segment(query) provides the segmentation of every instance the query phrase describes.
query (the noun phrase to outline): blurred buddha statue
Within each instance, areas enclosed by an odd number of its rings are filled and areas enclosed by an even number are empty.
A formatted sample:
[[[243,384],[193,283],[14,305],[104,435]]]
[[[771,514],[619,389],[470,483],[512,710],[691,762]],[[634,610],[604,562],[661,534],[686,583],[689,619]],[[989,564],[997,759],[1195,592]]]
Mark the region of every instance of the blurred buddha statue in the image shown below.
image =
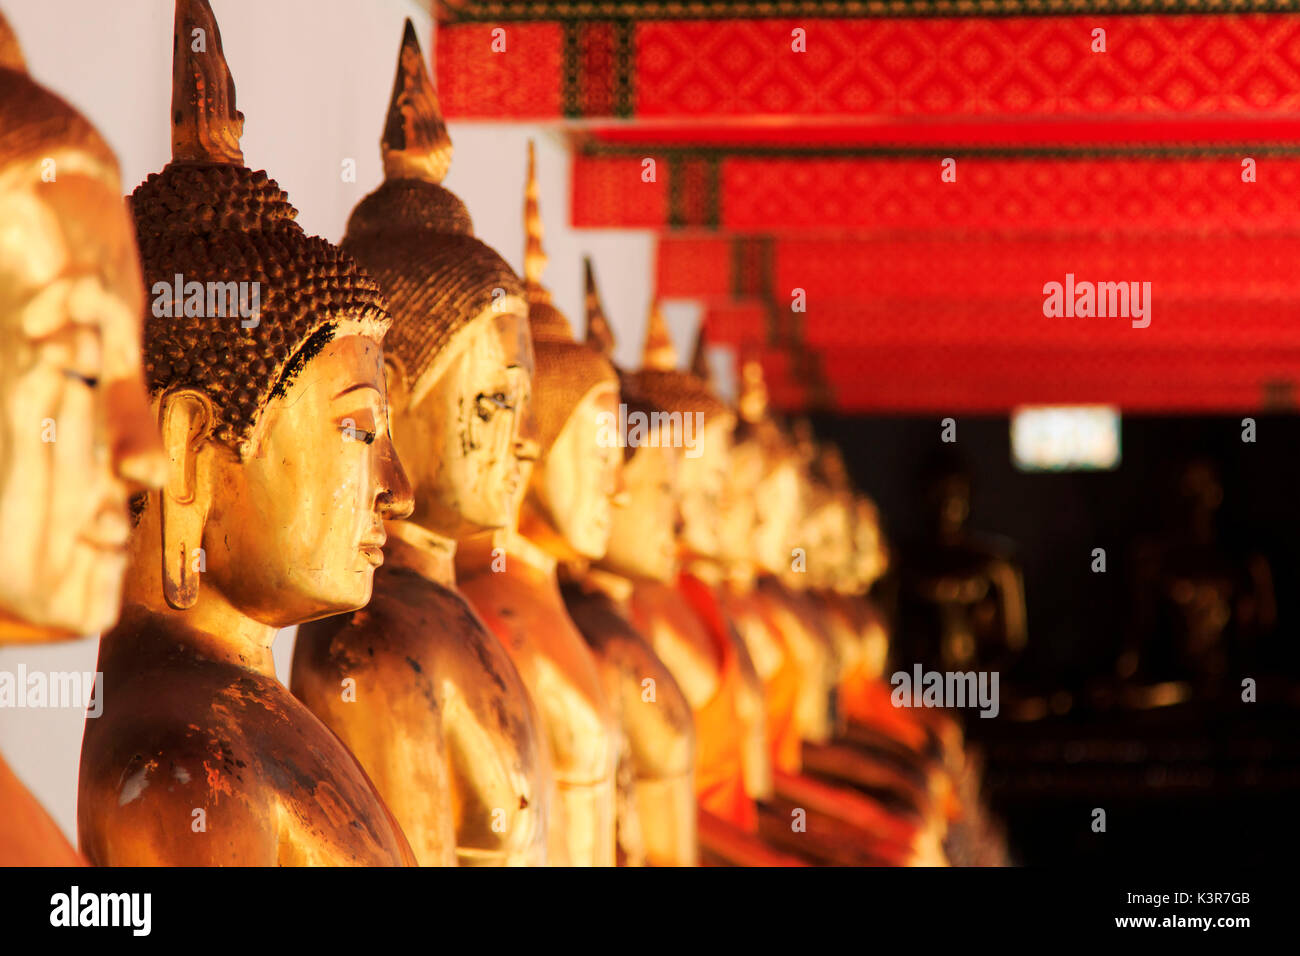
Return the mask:
[[[116,157],[83,115],[27,76],[17,39],[0,14],[0,328],[0,522],[5,538],[0,554],[0,645],[54,641],[89,635],[112,625],[118,618],[129,531],[127,501],[132,492],[161,485],[165,463],[142,383],[140,359],[142,279],[129,215],[124,205]],[[46,812],[0,758],[0,866],[78,865],[83,862]]]
[[[362,611],[300,628],[293,663],[292,690],[352,748],[403,825],[422,865],[524,865],[545,863],[550,782],[538,717],[514,663],[456,586],[454,559],[458,539],[508,524],[521,478],[516,448],[529,442],[520,414],[533,370],[523,287],[504,259],[474,236],[465,204],[441,185],[452,150],[414,29],[407,20],[382,147],[386,180],[354,209],[343,245],[387,292],[394,319],[386,354],[394,440],[412,476],[416,502],[407,520],[390,520],[385,564],[376,575],[374,597]]]
[[[635,422],[640,415],[647,428],[621,443],[623,492],[616,496],[610,522],[614,551],[602,550],[596,567],[585,561],[569,563],[570,576],[561,589],[570,615],[596,656],[608,698],[622,727],[618,824],[620,862],[630,865],[640,860],[651,866],[693,866],[698,860],[694,779],[695,735],[690,706],[673,676],[628,618],[633,578],[643,577],[669,583],[676,575],[676,507],[672,489],[678,451],[667,443],[651,408],[624,394],[622,405],[627,420]],[[611,360],[614,347],[613,333],[601,307],[590,262],[586,261],[587,344]]]
[[[108,865],[392,865],[414,863],[407,841],[362,768],[335,735],[276,680],[270,647],[279,628],[365,606],[384,540],[383,521],[410,511],[410,487],[389,441],[381,341],[390,321],[378,287],[331,243],[302,233],[285,193],[264,174],[244,167],[239,142],[242,126],[216,23],[206,0],[180,0],[176,5],[172,112],[173,161],[130,196],[146,283],[155,299],[145,315],[144,364],[168,461],[163,487],[137,502],[121,621],[100,640],[99,670],[105,675],[103,716],[87,721],[82,749],[78,814],[81,846],[92,863]],[[203,287],[242,288],[245,293],[203,297]],[[185,285],[184,302],[169,296],[173,283]]]
[[[533,146],[530,142],[525,202],[525,286],[536,366],[531,394],[536,445],[523,460],[517,519],[497,539],[462,548],[457,560],[464,592],[511,655],[539,710],[556,787],[551,845],[568,865],[605,866],[616,863],[616,781],[621,731],[596,659],[566,610],[557,579],[557,561],[599,557],[605,550],[621,458],[618,442],[601,442],[603,418],[618,415],[618,383],[612,367],[600,352],[574,340],[568,319],[553,306],[540,278],[545,265]]]
[[[814,543],[805,538],[801,549],[794,549],[808,490],[801,482],[799,453],[768,416],[761,366],[752,360],[742,363],[737,427],[732,452],[731,478],[723,502],[719,548],[714,560],[720,572],[716,591],[723,614],[748,651],[762,682],[773,772],[770,790],[759,797],[761,832],[781,848],[823,862],[860,863],[899,863],[917,860],[918,824],[869,794],[857,792],[829,774],[816,778],[805,772],[805,753],[816,744],[824,764],[833,747],[831,717],[835,672],[831,667],[841,656],[830,651],[820,594],[791,592],[776,578],[806,560],[808,569],[835,567],[830,548],[848,552],[847,543],[833,537],[842,533],[843,521],[830,520]],[[918,785],[884,767],[876,773],[912,793]],[[797,833],[789,828],[789,814],[797,808],[807,815],[807,829]],[[846,754],[861,765],[869,762],[859,753]]]
[[[721,503],[717,562],[720,572],[717,592],[722,611],[741,639],[763,685],[766,735],[774,771],[793,775],[800,771],[802,735],[798,711],[804,683],[804,670],[785,640],[780,625],[785,609],[756,585],[762,575],[777,573],[789,563],[799,491],[793,450],[785,446],[778,428],[766,417],[766,400],[761,368],[755,358],[741,364],[737,425],[731,455],[730,479]],[[772,784],[769,780],[763,796],[769,796]]]
[[[1142,686],[1131,688],[1133,702],[1149,705],[1174,702],[1190,695],[1211,696],[1239,682],[1251,669],[1260,640],[1271,632],[1277,615],[1271,569],[1262,554],[1236,551],[1218,533],[1217,516],[1225,494],[1217,465],[1201,458],[1181,465],[1170,496],[1169,528],[1159,537],[1140,541],[1135,550],[1132,617],[1127,649],[1120,662],[1120,676],[1132,679]]]
[[[676,369],[676,353],[657,305],[652,305],[641,370],[622,376],[624,402],[645,411],[658,426],[644,438],[655,441],[632,458],[641,461],[625,483],[626,506],[616,510],[608,552],[599,567],[607,593],[615,595],[624,614],[671,674],[689,706],[695,729],[695,782],[701,862],[728,865],[802,865],[798,859],[773,850],[759,839],[755,794],[770,793],[771,770],[765,735],[762,686],[751,663],[720,612],[711,585],[680,569],[687,558],[716,549],[718,510],[727,476],[733,415],[698,376]],[[671,549],[664,536],[675,538]]]
[[[908,642],[908,666],[919,663],[926,667],[951,671],[984,670],[1002,672],[1002,693],[1008,692],[1007,673],[1018,660],[1027,640],[1023,575],[1006,548],[968,530],[971,490],[969,474],[956,462],[945,458],[932,464],[923,483],[929,522],[929,536],[907,549],[902,573],[901,630]]]

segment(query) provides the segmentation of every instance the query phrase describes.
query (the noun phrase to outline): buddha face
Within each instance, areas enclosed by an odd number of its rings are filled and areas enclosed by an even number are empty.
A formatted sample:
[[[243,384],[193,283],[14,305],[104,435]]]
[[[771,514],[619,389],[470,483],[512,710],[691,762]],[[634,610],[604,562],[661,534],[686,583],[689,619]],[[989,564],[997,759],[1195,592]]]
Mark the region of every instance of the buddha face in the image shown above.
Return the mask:
[[[808,547],[799,532],[799,518],[802,512],[802,490],[796,465],[793,459],[785,458],[775,463],[761,478],[755,490],[755,500],[761,504],[757,508],[752,543],[752,550],[760,566],[769,573],[779,574],[790,570],[793,547]]]
[[[0,524],[5,540],[0,552],[0,639],[34,639],[88,635],[113,625],[119,610],[129,528],[126,503],[132,491],[160,484],[164,466],[156,423],[149,411],[141,374],[142,281],[129,219],[116,185],[61,169],[56,184],[40,183],[33,161],[30,175],[0,168],[0,400]]]
[[[682,456],[679,469],[680,501],[682,525],[681,542],[688,551],[707,557],[717,556],[719,545],[719,516],[729,474],[731,442],[734,420],[730,415],[718,414],[706,423],[699,439],[699,455],[692,457]]]
[[[619,391],[613,384],[598,386],[587,393],[565,423],[548,453],[537,465],[531,479],[540,509],[556,532],[582,557],[598,558],[605,553],[610,536],[612,501],[619,487],[623,450],[615,443],[602,440],[601,422],[618,416]]]
[[[859,589],[868,590],[885,572],[888,566],[888,554],[880,531],[878,510],[870,499],[861,498],[856,502],[853,530],[853,555],[854,577]]]
[[[762,477],[763,463],[761,450],[754,440],[744,440],[732,448],[730,478],[727,484],[719,518],[719,556],[729,565],[738,566],[754,562],[753,541],[758,515],[757,487]]]
[[[394,431],[398,448],[418,494],[412,520],[435,533],[454,538],[509,525],[522,490],[520,463],[522,413],[532,372],[532,356],[526,317],[510,312],[484,313],[456,334],[449,346],[444,368],[426,395],[416,405],[395,417]]]
[[[678,507],[677,484],[680,451],[670,446],[658,447],[643,446],[624,464],[622,476],[624,492],[620,506],[613,509],[612,526],[608,547],[603,564],[618,573],[665,582],[673,580],[677,570],[677,539]]]
[[[838,496],[828,496],[821,499],[816,507],[810,512],[808,520],[808,560],[809,582],[814,587],[828,589],[836,588],[844,579],[844,572],[849,567],[852,553],[848,521],[849,514],[846,502]]]
[[[215,587],[238,609],[262,623],[282,627],[362,607],[370,600],[374,568],[383,562],[384,520],[403,517],[411,508],[411,489],[393,448],[389,431],[382,348],[373,337],[350,333],[335,339],[307,364],[283,396],[272,399],[259,421],[256,452],[242,463],[223,447],[210,445],[207,469],[200,460],[198,472],[210,474],[210,503],[203,530],[207,566],[202,587]],[[164,417],[164,435],[171,433]]]
[[[960,533],[964,527],[969,516],[971,490],[969,481],[964,475],[950,474],[932,482],[929,491],[929,501],[935,523],[941,536],[954,536]]]

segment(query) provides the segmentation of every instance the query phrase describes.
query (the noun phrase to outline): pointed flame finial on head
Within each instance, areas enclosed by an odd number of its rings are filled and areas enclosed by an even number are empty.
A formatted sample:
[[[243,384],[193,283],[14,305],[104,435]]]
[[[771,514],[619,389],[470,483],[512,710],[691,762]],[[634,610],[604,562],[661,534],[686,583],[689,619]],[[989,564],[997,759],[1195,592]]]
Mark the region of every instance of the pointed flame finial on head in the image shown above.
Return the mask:
[[[453,149],[442,113],[438,96],[411,20],[406,18],[391,100],[381,143],[385,179],[416,179],[441,184],[449,169]]]
[[[708,356],[708,348],[709,344],[706,324],[701,322],[691,362],[690,369],[692,373],[712,387],[716,386],[715,377]]]
[[[852,484],[844,457],[839,445],[829,442],[824,442],[820,446],[817,456],[817,465],[820,475],[826,482],[831,489],[837,492],[848,492],[852,490]]]
[[[678,357],[657,299],[651,303],[643,353],[642,368],[651,370],[666,371],[676,370]]]
[[[524,209],[525,231],[524,278],[527,297],[530,303],[546,303],[550,301],[550,293],[541,285],[541,276],[548,262],[542,243],[543,237],[543,227],[539,209],[539,189],[536,172],[535,144],[531,139],[528,144],[528,159]]]
[[[0,11],[0,69],[8,69],[21,73],[26,72],[26,67],[21,48],[14,33],[5,18],[2,11]]]
[[[584,261],[586,292],[585,298],[587,323],[585,339],[588,344],[607,358],[611,358],[615,348],[615,341],[612,329],[604,312],[596,282],[590,256],[585,256]]]
[[[737,405],[740,417],[743,421],[753,424],[760,422],[766,417],[768,408],[768,397],[762,365],[756,355],[749,355],[742,364]]]
[[[236,108],[235,85],[224,56],[219,29],[208,0],[176,0],[173,44],[172,161],[222,164],[242,166],[244,162],[240,146],[244,117]]]
[[[816,460],[817,451],[815,431],[809,418],[800,416],[791,422],[790,429],[796,452],[805,466],[811,466]]]

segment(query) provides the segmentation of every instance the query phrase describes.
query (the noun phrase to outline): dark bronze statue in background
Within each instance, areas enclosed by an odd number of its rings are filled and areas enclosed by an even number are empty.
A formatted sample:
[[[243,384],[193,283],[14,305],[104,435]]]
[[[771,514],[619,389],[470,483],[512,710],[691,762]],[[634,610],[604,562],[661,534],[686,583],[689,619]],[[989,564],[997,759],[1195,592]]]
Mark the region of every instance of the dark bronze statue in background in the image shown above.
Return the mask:
[[[930,522],[930,538],[905,551],[903,572],[900,635],[906,640],[909,657],[901,664],[920,662],[930,667],[946,670],[1010,670],[1026,644],[1026,619],[1023,580],[1018,566],[1003,548],[971,532],[967,524],[970,512],[971,482],[967,472],[954,462],[945,460],[929,469],[924,489]]]
[[[1120,661],[1120,675],[1146,687],[1138,692],[1138,703],[1174,702],[1190,695],[1205,697],[1239,686],[1240,677],[1253,675],[1249,665],[1277,619],[1271,568],[1261,553],[1234,553],[1218,534],[1217,517],[1225,492],[1217,465],[1207,460],[1195,460],[1182,465],[1172,486],[1170,526],[1162,536],[1140,540],[1135,549],[1129,646]]]

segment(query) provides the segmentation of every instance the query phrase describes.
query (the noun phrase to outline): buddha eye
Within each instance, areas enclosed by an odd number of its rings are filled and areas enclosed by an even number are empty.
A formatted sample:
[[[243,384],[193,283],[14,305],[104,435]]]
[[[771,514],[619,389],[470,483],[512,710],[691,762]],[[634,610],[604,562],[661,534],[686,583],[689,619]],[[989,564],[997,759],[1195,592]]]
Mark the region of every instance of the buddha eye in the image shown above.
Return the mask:
[[[65,368],[62,373],[67,377],[81,383],[90,389],[94,389],[98,387],[99,381],[98,377],[85,375],[73,369]]]
[[[484,421],[488,421],[496,410],[512,410],[513,408],[504,393],[499,391],[491,394],[481,393],[476,397],[476,407],[479,417]]]
[[[349,419],[339,426],[339,428],[346,440],[355,441],[359,441],[369,445],[373,443],[377,436],[377,432],[364,429],[355,425]]]

